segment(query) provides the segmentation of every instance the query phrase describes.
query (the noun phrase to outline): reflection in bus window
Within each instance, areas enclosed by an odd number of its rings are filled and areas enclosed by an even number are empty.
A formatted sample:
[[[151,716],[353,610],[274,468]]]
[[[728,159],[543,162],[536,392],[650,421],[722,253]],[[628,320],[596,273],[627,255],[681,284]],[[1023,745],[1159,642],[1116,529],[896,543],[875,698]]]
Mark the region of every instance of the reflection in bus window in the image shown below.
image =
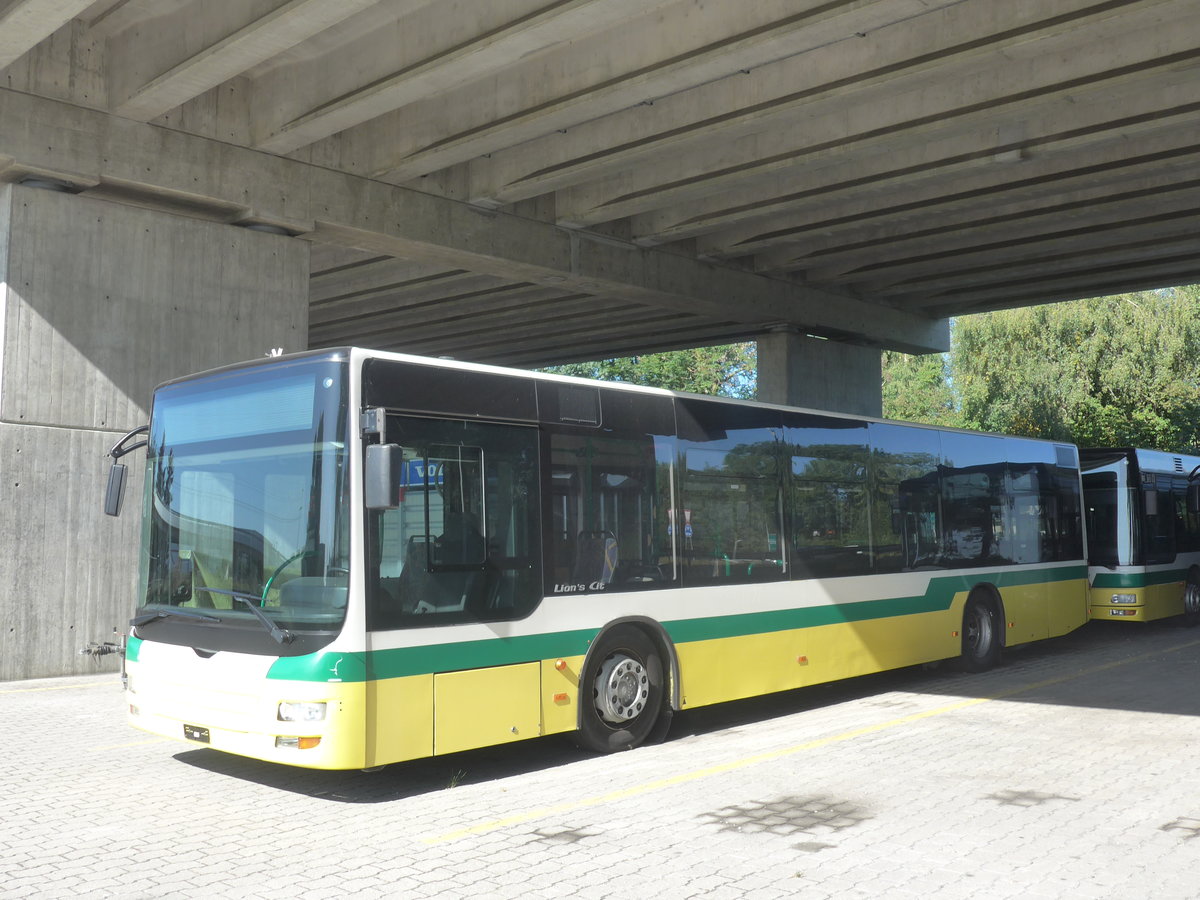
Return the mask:
[[[685,452],[682,556],[685,567],[685,579],[691,584],[728,581],[767,581],[782,578],[785,573],[782,538],[782,506],[777,469],[778,447],[773,440],[750,444],[740,444],[727,450],[692,447]]]

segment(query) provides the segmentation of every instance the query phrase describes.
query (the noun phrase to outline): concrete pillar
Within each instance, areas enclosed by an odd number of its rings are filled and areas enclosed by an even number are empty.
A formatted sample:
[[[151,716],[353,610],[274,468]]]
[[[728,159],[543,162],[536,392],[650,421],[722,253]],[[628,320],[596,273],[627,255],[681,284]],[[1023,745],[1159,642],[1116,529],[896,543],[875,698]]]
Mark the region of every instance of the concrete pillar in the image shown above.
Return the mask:
[[[80,647],[124,631],[134,609],[143,456],[126,457],[132,463],[123,516],[114,520],[101,513],[110,447],[122,433],[147,421],[152,387],[169,378],[265,354],[268,349],[304,350],[307,340],[308,244],[290,238],[26,186],[0,185],[0,680],[116,670],[120,659],[80,656]]]
[[[881,355],[878,349],[813,338],[791,330],[780,329],[759,337],[757,345],[758,359],[757,399],[767,402],[876,417],[882,415],[881,376]]]

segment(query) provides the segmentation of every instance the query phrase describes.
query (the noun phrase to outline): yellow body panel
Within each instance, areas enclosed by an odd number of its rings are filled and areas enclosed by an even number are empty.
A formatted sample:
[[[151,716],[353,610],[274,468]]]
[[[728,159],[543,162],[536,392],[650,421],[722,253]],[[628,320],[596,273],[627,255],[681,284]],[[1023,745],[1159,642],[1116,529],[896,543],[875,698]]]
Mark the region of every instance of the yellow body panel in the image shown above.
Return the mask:
[[[1054,637],[1066,634],[1088,621],[1088,587],[1086,578],[1043,586],[1046,606],[1048,613],[1048,624],[1047,637]],[[1003,593],[1007,597],[1009,588]]]
[[[1046,600],[1042,592],[1045,585],[1023,585],[1008,588],[1002,592],[1003,606],[1006,620],[1005,625],[1006,643],[1011,646],[1029,642],[1046,637],[1048,632]]]
[[[681,706],[687,708],[815,684],[953,656],[960,652],[961,640],[957,634],[965,595],[956,597],[950,612],[828,625],[786,631],[686,643],[677,646],[682,687]]]
[[[436,755],[527,739],[541,734],[540,662],[434,675],[434,751]]]
[[[1184,582],[1180,581],[1142,587],[1090,588],[1090,618],[1098,620],[1123,621],[1150,621],[1182,614],[1184,610],[1183,605]],[[1113,603],[1110,598],[1115,594],[1135,595],[1135,603]]]
[[[366,694],[369,713],[366,733],[367,767],[432,756],[434,744],[434,675],[425,674],[366,682]]]

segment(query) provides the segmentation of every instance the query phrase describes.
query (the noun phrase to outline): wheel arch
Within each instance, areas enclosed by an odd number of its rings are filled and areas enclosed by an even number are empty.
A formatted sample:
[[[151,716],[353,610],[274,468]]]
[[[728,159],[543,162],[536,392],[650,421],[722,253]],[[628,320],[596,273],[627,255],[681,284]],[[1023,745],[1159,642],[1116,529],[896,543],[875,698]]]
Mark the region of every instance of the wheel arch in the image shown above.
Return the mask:
[[[672,711],[679,711],[681,693],[678,655],[673,643],[662,624],[655,620],[644,616],[627,616],[612,620],[604,625],[591,640],[586,654],[580,668],[580,679],[587,669],[592,657],[595,647],[601,643],[603,637],[617,627],[631,626],[641,631],[656,646],[664,661],[665,674],[669,681],[667,693],[668,703]],[[579,702],[576,714],[577,728],[581,725],[584,712],[584,704]],[[584,689],[581,682],[580,691]]]

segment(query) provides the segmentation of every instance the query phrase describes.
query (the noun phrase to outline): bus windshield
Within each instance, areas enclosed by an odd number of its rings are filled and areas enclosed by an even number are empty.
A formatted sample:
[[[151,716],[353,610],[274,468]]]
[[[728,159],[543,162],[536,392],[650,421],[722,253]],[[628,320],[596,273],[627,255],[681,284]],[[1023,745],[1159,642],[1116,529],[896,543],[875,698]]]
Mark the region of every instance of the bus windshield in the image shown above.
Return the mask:
[[[148,448],[138,624],[153,640],[287,656],[312,651],[335,636],[345,616],[349,566],[344,362],[327,357],[264,365],[168,385],[156,394]]]

